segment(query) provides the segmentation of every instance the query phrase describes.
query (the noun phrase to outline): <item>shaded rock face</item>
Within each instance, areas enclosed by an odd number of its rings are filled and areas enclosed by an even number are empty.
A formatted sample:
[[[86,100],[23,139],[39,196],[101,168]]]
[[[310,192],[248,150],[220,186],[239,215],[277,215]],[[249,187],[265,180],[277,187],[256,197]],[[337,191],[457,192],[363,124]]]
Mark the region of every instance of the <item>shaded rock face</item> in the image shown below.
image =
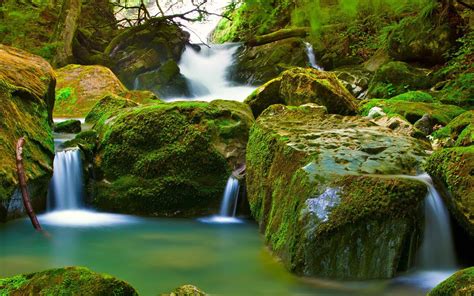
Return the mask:
[[[56,106],[53,114],[57,117],[65,116],[66,117],[84,117],[91,109],[98,100],[107,94],[124,94],[127,90],[120,81],[113,73],[110,69],[102,66],[91,66],[70,65],[56,70],[58,81],[56,88]]]
[[[72,119],[71,120],[67,120],[62,122],[56,123],[54,126],[54,132],[61,133],[77,133],[81,132],[81,121]]]
[[[53,269],[34,273],[18,275],[10,278],[0,279],[0,292],[5,292],[5,295],[86,295],[91,296],[98,295],[138,296],[137,291],[127,283],[123,281],[106,274],[100,274],[83,267],[66,267],[64,268]]]
[[[95,159],[97,181],[92,203],[97,207],[109,211],[158,216],[192,216],[208,214],[216,211],[227,179],[232,171],[244,163],[248,131],[254,120],[250,110],[245,104],[231,101],[214,101],[210,103],[200,102],[182,102],[135,107],[113,112],[105,112],[94,127],[99,132],[99,142]]]
[[[236,81],[240,83],[258,85],[266,82],[276,77],[285,70],[291,67],[306,67],[309,63],[306,52],[306,48],[302,39],[298,38],[291,38],[259,46],[251,47],[243,47],[237,53],[236,60],[230,71],[230,76],[231,80]]]
[[[442,149],[433,153],[428,160],[426,166],[426,171],[433,176],[440,191],[447,193],[445,200],[450,211],[459,223],[469,234],[472,240],[474,240],[474,177],[473,173],[474,167],[474,145],[464,147],[458,147]]]
[[[135,79],[139,75],[153,70],[157,70],[169,60],[179,61],[186,44],[189,42],[189,33],[182,30],[177,26],[160,20],[152,20],[142,25],[131,28],[127,30],[112,40],[105,52],[109,59],[111,68],[128,88],[133,88]]]
[[[428,76],[428,72],[422,69],[415,68],[404,62],[389,62],[378,69],[370,83],[368,91],[368,97],[373,98],[389,98],[406,92],[411,90],[428,89],[432,84],[432,79]]]
[[[447,295],[458,296],[471,296],[474,292],[474,267],[470,267],[457,272],[434,288],[433,290],[428,293],[428,296],[443,296]]]
[[[54,144],[51,130],[52,122],[52,112],[54,105],[54,92],[56,81],[53,70],[47,62],[39,57],[17,49],[0,45],[0,157],[2,161],[0,165],[0,221],[21,216],[24,212],[21,202],[21,196],[17,188],[18,183],[17,178],[15,159],[15,147],[19,138],[25,135],[26,143],[23,150],[26,175],[34,208],[38,211],[44,209],[46,205],[46,193],[52,172],[52,163],[54,155]]]
[[[357,105],[355,99],[342,84],[333,73],[320,71],[310,68],[293,68],[282,73],[279,77],[268,82],[259,88],[244,101],[250,106],[255,117],[259,116],[267,107],[273,104],[282,104],[296,106],[302,105],[308,103],[314,103],[326,107],[329,113],[348,115],[357,114]]]
[[[251,130],[247,151],[247,190],[252,214],[258,222],[267,242],[276,254],[281,258],[288,269],[298,274],[339,279],[369,279],[393,277],[398,271],[405,270],[412,264],[413,253],[420,241],[423,214],[422,210],[423,200],[427,191],[425,185],[420,182],[395,176],[400,174],[415,175],[426,154],[417,140],[377,125],[373,122],[363,118],[327,114],[323,107],[309,104],[295,108],[276,105],[269,107],[258,119]]]
[[[365,96],[367,92],[369,84],[372,78],[373,73],[367,70],[360,66],[355,66],[353,67],[348,67],[336,69],[333,71],[337,77],[352,95],[357,98],[361,98]]]

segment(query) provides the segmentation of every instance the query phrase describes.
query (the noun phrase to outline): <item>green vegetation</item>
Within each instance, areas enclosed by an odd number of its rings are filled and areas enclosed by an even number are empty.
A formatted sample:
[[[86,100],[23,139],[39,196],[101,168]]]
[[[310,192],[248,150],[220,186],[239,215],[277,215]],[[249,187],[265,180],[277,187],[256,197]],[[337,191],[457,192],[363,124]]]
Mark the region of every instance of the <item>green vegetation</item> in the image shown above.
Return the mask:
[[[429,292],[428,296],[440,296],[449,295],[458,296],[469,295],[474,293],[474,267],[470,267],[457,272],[434,288],[431,292]]]

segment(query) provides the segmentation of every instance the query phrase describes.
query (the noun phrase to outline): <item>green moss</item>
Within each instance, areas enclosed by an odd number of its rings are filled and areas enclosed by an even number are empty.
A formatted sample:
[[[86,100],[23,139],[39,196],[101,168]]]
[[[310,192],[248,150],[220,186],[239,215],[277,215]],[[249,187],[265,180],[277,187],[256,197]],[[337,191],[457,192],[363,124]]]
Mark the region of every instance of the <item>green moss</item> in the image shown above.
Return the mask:
[[[474,144],[474,111],[470,111],[463,113],[450,122],[448,125],[434,132],[433,135],[434,138],[444,140],[446,146],[468,146]]]
[[[129,108],[138,106],[139,105],[135,102],[112,94],[108,94],[103,97],[93,106],[91,110],[87,115],[84,121],[89,124],[96,124],[100,121],[104,122],[106,120],[112,116],[118,111],[125,108]]]
[[[81,124],[80,120],[70,119],[71,120],[66,120],[55,124],[54,127],[54,131],[58,133],[79,133],[81,130]]]
[[[474,292],[474,267],[471,267],[458,271],[437,286],[431,291],[429,292],[428,296],[438,296],[451,295],[455,296],[472,295]]]
[[[125,282],[106,274],[99,274],[82,267],[67,267],[65,268],[53,269],[41,272],[19,275],[12,278],[0,279],[0,295],[90,295],[98,295],[133,296],[138,295],[134,288]]]
[[[410,91],[391,98],[390,100],[393,101],[400,101],[415,102],[434,103],[437,101],[431,95],[425,92],[419,91]]]
[[[56,100],[58,103],[61,102],[68,102],[72,104],[73,104],[77,101],[77,97],[74,94],[74,89],[71,87],[60,88],[56,93]]]

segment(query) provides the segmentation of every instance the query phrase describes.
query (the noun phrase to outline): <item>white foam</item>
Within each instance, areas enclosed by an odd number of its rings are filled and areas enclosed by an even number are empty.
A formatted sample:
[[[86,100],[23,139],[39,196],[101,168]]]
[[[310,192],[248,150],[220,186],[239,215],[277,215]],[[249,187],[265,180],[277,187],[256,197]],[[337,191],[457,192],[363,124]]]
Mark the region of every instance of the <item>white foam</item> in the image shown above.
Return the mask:
[[[78,227],[110,226],[115,225],[121,225],[125,224],[136,223],[139,219],[135,217],[126,215],[102,213],[86,210],[67,210],[63,211],[56,211],[37,216],[41,224],[55,226]]]

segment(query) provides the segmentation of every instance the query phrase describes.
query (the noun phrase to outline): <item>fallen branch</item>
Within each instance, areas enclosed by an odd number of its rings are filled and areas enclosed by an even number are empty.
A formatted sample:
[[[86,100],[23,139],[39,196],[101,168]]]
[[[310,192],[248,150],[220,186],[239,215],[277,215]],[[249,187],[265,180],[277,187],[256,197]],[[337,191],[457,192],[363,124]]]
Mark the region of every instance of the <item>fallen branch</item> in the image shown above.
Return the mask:
[[[31,204],[27,187],[26,176],[24,170],[22,153],[23,151],[23,146],[25,142],[25,138],[21,137],[18,141],[16,147],[16,160],[17,172],[24,206],[31,221],[35,229],[41,231],[42,229],[38,221]]]

